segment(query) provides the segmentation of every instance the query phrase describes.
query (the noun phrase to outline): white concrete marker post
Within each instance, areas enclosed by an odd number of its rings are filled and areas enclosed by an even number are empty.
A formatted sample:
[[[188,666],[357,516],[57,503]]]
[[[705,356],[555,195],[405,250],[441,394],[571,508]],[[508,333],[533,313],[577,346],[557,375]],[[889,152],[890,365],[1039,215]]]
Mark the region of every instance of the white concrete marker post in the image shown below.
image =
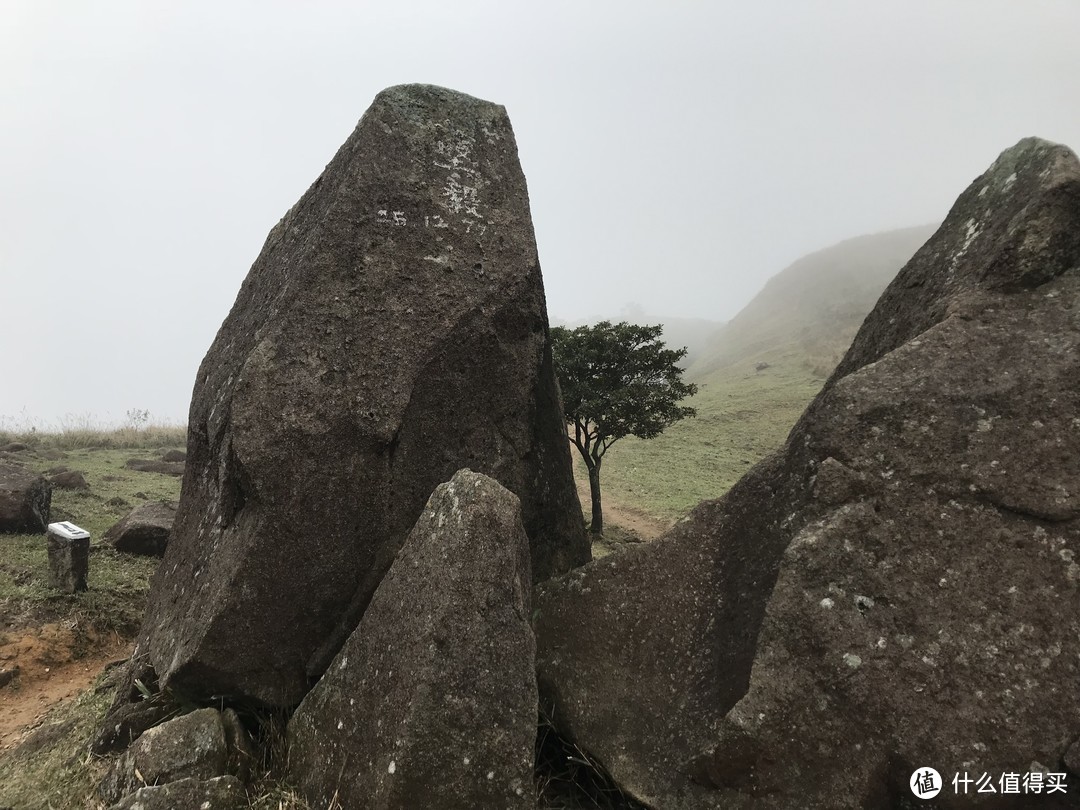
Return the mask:
[[[73,593],[87,590],[90,534],[74,524],[66,521],[48,524],[47,535],[49,566],[49,582],[50,586],[66,593]]]

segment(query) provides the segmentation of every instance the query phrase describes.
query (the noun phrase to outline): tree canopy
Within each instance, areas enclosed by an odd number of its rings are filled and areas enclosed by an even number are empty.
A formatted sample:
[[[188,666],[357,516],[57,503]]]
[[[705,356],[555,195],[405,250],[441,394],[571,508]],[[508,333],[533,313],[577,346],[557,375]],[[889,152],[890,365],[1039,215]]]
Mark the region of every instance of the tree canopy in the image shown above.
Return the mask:
[[[668,349],[660,339],[664,327],[604,322],[572,329],[557,326],[551,329],[554,364],[560,383],[566,422],[574,429],[569,439],[579,450],[589,471],[593,507],[591,532],[602,532],[602,513],[600,505],[599,471],[604,454],[615,441],[628,435],[652,439],[678,420],[695,415],[695,409],[678,404],[698,390],[694,384],[684,382],[678,363],[686,355],[687,349]]]

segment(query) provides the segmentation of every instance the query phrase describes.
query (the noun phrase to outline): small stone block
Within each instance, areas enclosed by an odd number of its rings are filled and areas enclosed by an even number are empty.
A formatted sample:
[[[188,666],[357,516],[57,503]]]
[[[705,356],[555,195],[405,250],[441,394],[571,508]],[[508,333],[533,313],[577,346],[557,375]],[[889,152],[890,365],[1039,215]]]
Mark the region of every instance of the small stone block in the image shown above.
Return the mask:
[[[73,593],[87,590],[90,534],[76,525],[66,522],[48,524],[47,535],[49,566],[49,582],[50,586],[66,593]]]

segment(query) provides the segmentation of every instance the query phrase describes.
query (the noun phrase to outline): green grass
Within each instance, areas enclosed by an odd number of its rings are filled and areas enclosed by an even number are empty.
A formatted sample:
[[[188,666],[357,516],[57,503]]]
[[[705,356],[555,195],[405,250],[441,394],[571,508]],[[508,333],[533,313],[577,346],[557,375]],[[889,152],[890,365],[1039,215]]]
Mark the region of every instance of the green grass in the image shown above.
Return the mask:
[[[598,538],[591,535],[593,560],[648,541],[633,532],[610,521],[605,521],[604,534]],[[588,524],[588,514],[585,520]]]
[[[670,522],[679,519],[702,500],[720,497],[754,464],[782,445],[795,422],[824,384],[829,367],[813,368],[804,351],[795,346],[760,354],[699,379],[700,392],[688,402],[699,411],[697,416],[675,424],[659,437],[647,441],[628,436],[614,444],[603,459],[601,490],[621,503],[632,504],[651,515]],[[755,373],[755,362],[768,362],[771,367]]]
[[[48,562],[44,535],[0,535],[0,629],[5,635],[34,634],[40,626],[59,621],[72,630],[73,645],[67,652],[76,658],[94,652],[102,638],[132,638],[142,620],[151,576],[159,560],[119,553],[101,543],[103,533],[138,504],[155,499],[176,500],[182,483],[178,477],[127,470],[124,465],[129,458],[159,458],[163,449],[183,448],[186,436],[181,428],[132,427],[103,431],[88,425],[70,425],[58,432],[0,430],[0,446],[17,441],[31,448],[4,458],[43,474],[60,467],[82,472],[89,485],[88,491],[53,489],[50,521],[69,520],[92,533],[88,591],[78,594],[61,594],[48,587]],[[73,810],[101,806],[93,796],[103,766],[87,758],[87,745],[112,699],[111,691],[90,689],[49,713],[40,727],[19,747],[0,756],[0,806]]]
[[[88,623],[87,630],[117,634],[123,638],[131,638],[141,622],[151,577],[158,560],[121,554],[106,548],[92,548],[87,591],[79,594],[58,593],[48,586],[48,563],[43,536],[0,536],[0,614],[5,617],[3,630],[8,631],[63,620]]]
[[[44,473],[59,466],[82,472],[90,487],[88,491],[53,489],[51,521],[68,520],[91,532],[91,553],[87,592],[79,594],[59,594],[48,587],[48,563],[44,535],[0,535],[0,616],[4,616],[6,629],[74,617],[89,621],[94,628],[130,636],[140,622],[151,575],[158,560],[117,553],[100,542],[104,532],[139,504],[151,500],[176,500],[179,496],[181,478],[129,470],[123,464],[131,457],[156,458],[160,452],[141,449],[80,449],[52,452],[48,458],[41,452],[21,452],[14,455],[31,470]]]

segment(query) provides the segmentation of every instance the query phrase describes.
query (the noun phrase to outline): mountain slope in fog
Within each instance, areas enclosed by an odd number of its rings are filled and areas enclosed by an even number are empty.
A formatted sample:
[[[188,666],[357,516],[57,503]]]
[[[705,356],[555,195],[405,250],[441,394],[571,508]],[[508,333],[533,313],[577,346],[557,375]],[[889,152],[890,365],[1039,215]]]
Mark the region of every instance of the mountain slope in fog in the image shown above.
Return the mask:
[[[888,283],[936,229],[932,225],[854,238],[802,258],[771,279],[762,291],[730,322],[717,330],[689,367],[688,376],[701,386],[689,404],[697,408],[697,417],[679,422],[648,442],[629,437],[618,441],[606,454],[603,490],[610,503],[632,505],[655,517],[673,521],[703,499],[719,497],[754,464],[779,446],[846,350],[862,322]],[[768,368],[756,372],[757,363],[768,363]]]
[[[688,367],[689,377],[700,380],[720,370],[742,363],[768,362],[774,354],[800,355],[818,375],[825,376],[839,360],[883,290],[901,268],[933,233],[937,225],[927,225],[856,237],[801,258],[769,280],[759,294],[730,321],[717,331]]]

